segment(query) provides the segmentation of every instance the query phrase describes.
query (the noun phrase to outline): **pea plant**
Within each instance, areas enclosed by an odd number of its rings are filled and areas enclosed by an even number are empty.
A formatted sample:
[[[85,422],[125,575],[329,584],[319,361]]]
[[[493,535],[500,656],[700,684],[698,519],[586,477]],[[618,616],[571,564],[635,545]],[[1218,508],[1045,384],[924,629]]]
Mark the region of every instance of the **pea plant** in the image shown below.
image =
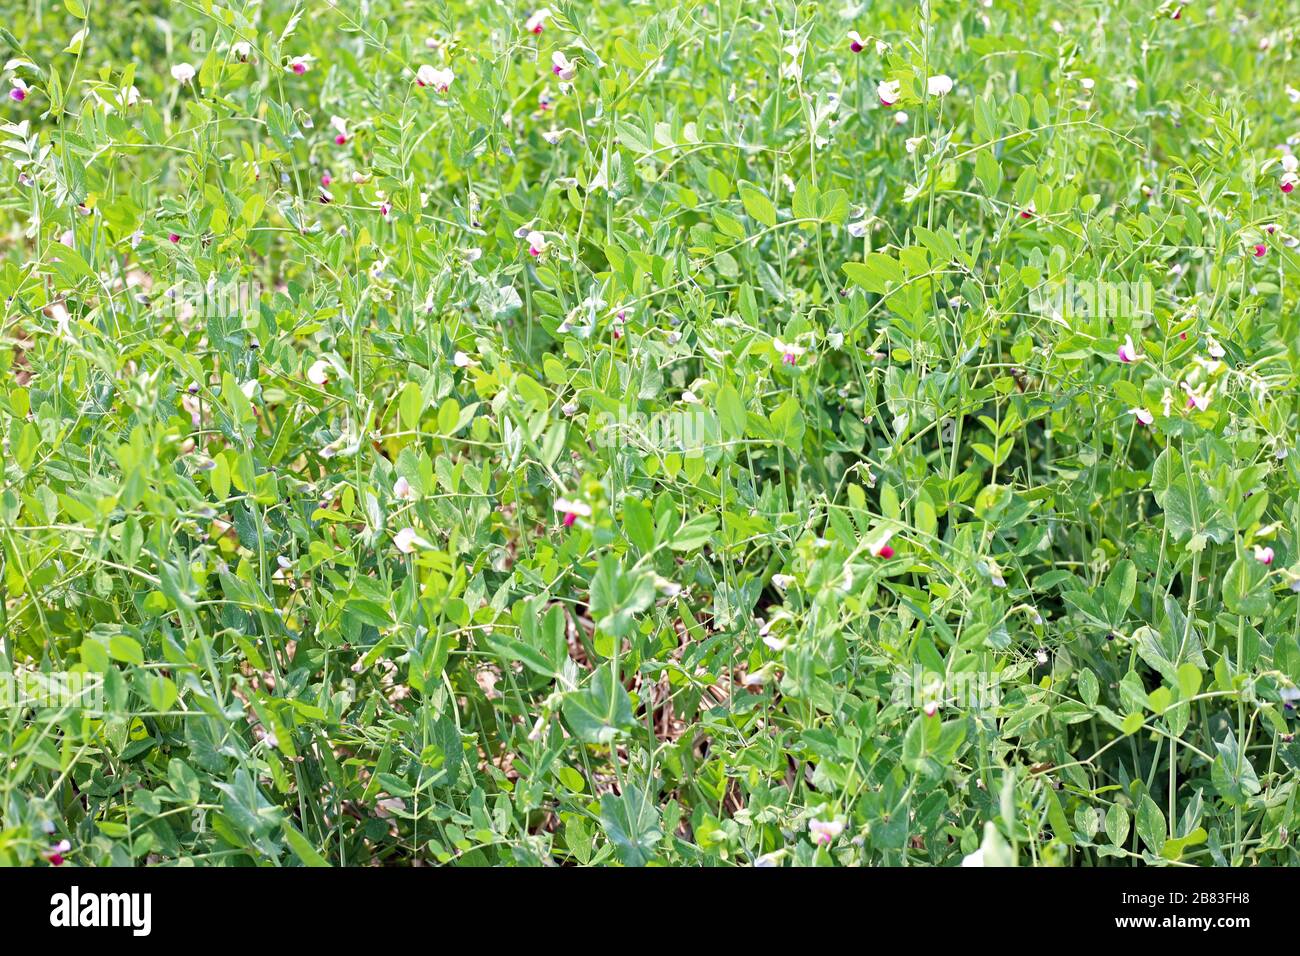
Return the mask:
[[[963,865],[1211,866],[1298,863],[1295,714],[1300,682],[1300,252],[1296,0],[1255,4],[1168,0],[849,0],[550,0],[546,9],[506,0],[0,0],[5,115],[0,145],[0,437],[0,865]]]

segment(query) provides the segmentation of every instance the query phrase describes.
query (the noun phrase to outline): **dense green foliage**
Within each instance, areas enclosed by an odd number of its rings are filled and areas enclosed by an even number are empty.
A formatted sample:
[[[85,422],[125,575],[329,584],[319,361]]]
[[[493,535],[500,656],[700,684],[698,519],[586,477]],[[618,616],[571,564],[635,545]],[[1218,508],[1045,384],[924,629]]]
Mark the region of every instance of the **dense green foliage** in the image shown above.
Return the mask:
[[[0,428],[0,636],[13,689],[38,673],[103,675],[96,708],[12,699],[0,713],[0,863],[387,864],[1291,864],[1299,819],[1292,703],[1300,677],[1299,281],[1295,180],[1297,3],[1017,2],[555,2],[548,17],[516,2],[360,0],[0,0],[5,60]]]

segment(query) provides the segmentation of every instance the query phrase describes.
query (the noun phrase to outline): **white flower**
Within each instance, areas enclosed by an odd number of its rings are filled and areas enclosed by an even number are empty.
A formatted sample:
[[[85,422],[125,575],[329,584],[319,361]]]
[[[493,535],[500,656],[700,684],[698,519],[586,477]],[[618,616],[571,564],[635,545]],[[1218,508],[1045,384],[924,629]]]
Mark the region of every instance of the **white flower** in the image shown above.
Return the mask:
[[[561,51],[557,50],[552,54],[552,73],[564,82],[570,81],[575,77],[577,67],[575,63],[569,60],[565,54]]]
[[[528,17],[525,23],[525,29],[529,32],[535,34],[542,34],[545,24],[551,15],[549,8],[541,8]]]
[[[945,74],[935,75],[927,79],[927,93],[931,96],[943,96],[950,92],[953,88],[953,80]]]
[[[899,82],[895,81],[883,81],[877,85],[877,93],[881,103],[885,106],[891,106],[901,97],[901,86]]]
[[[774,574],[771,579],[773,585],[782,591],[788,590],[795,582],[794,576],[783,574]]]
[[[984,856],[983,849],[981,848],[970,854],[964,856],[961,865],[963,867],[984,867]]]
[[[904,111],[899,110],[895,113],[893,118],[896,125],[901,126],[906,125],[909,121],[909,115]]]
[[[1194,408],[1199,411],[1205,411],[1208,407],[1210,403],[1210,397],[1208,393],[1205,394],[1194,392],[1191,386],[1185,381],[1180,384],[1187,396],[1187,408]]]
[[[773,339],[773,345],[774,349],[781,354],[783,363],[789,365],[793,365],[797,364],[799,357],[806,352],[806,348],[794,343],[785,343],[778,339]]]
[[[905,149],[908,154],[914,154],[920,145],[926,142],[926,137],[913,137],[907,139],[905,142]]]
[[[869,553],[874,557],[888,559],[894,557],[895,551],[889,543],[894,533],[894,530],[886,530],[876,534],[872,542],[868,547]]]
[[[1119,347],[1117,351],[1118,356],[1121,361],[1127,364],[1136,362],[1140,360],[1144,357],[1141,353],[1138,353],[1131,337],[1132,336],[1126,335],[1124,344]]]
[[[843,823],[837,820],[823,821],[814,819],[809,821],[808,826],[813,842],[821,846],[829,846],[842,832],[844,828]]]
[[[1154,421],[1154,415],[1144,408],[1139,407],[1129,408],[1129,413],[1133,415],[1138,421],[1144,425],[1151,425]]]
[[[1084,77],[1080,80],[1080,84],[1085,91],[1092,91],[1095,86],[1095,81],[1091,78]]]
[[[183,84],[191,82],[196,74],[195,68],[190,63],[179,63],[172,66],[170,70],[171,76],[178,82]]]
[[[453,356],[453,364],[460,369],[477,365],[477,363],[466,353],[462,351],[456,351]]]
[[[592,509],[587,503],[580,501],[559,498],[554,503],[553,507],[555,511],[566,514],[573,514],[577,516],[588,517],[592,514]]]
[[[310,366],[307,372],[307,379],[313,384],[319,386],[323,386],[328,383],[329,379],[330,363],[325,360],[318,360]]]
[[[405,501],[410,501],[418,499],[418,494],[405,477],[399,477],[396,481],[393,488],[393,494],[395,498]]]
[[[241,40],[232,44],[230,49],[231,55],[241,62],[246,62],[250,57],[252,53],[252,48],[250,43]]]
[[[426,64],[421,66],[417,72],[417,83],[422,87],[432,87],[436,92],[446,93],[455,77],[453,71],[449,68],[436,69]]]
[[[409,554],[419,549],[430,549],[434,546],[418,534],[413,528],[408,527],[402,529],[395,534],[394,542],[399,551],[405,554]]]

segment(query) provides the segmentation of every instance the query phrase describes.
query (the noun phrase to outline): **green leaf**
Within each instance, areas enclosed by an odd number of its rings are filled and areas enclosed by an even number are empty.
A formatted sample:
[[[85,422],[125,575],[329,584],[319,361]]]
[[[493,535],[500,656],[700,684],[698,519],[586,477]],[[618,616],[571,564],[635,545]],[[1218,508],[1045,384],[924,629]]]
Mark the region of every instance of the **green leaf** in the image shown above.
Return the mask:
[[[612,661],[598,669],[592,676],[589,686],[566,694],[562,706],[564,716],[571,730],[583,741],[590,744],[607,745],[633,724],[633,716],[630,698],[623,686],[615,679]]]
[[[717,410],[724,437],[731,442],[745,436],[748,416],[744,403],[738,391],[728,383],[720,389],[717,396]]]
[[[680,552],[696,550],[710,540],[719,523],[714,515],[698,515],[685,523],[674,533],[669,545],[671,550]]]
[[[652,578],[642,570],[626,571],[614,556],[608,554],[600,560],[592,580],[590,594],[591,610],[598,629],[615,637],[624,637],[631,631],[637,614],[649,607],[654,598],[654,584]]]
[[[775,208],[764,192],[750,182],[742,181],[739,185],[739,193],[746,212],[749,216],[762,225],[770,228],[775,226],[777,221],[777,214]]]
[[[407,382],[403,387],[399,396],[399,415],[404,430],[415,431],[419,429],[422,410],[424,402],[421,388],[415,382]]]
[[[306,867],[329,867],[330,863],[314,848],[309,840],[286,819],[282,824],[282,831],[286,841],[294,854]]]
[[[1272,596],[1265,583],[1268,567],[1250,557],[1242,555],[1236,558],[1225,573],[1222,589],[1224,605],[1230,613],[1253,617],[1264,615],[1272,604]]]
[[[1137,829],[1139,837],[1152,853],[1159,853],[1163,848],[1168,835],[1165,817],[1155,802],[1149,795],[1143,794],[1139,802],[1137,812]]]
[[[134,638],[120,633],[110,638],[108,644],[108,652],[113,659],[120,662],[138,666],[144,664],[144,658],[141,646]]]
[[[602,825],[608,838],[614,845],[620,861],[628,866],[642,866],[652,860],[654,849],[663,837],[659,819],[659,812],[652,794],[647,794],[633,784],[628,784],[621,794],[606,793],[601,798],[600,804]]]

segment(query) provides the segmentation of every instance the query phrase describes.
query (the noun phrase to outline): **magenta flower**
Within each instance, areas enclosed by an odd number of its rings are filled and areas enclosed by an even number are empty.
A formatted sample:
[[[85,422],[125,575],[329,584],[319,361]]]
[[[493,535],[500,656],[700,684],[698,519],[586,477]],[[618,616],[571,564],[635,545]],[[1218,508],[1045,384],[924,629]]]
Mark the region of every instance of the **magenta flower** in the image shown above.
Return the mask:
[[[882,533],[879,533],[876,539],[868,548],[869,553],[874,557],[885,559],[889,559],[893,557],[896,552],[889,543],[895,533],[891,530],[887,530]]]
[[[578,517],[590,517],[592,510],[589,505],[581,501],[558,498],[554,504],[554,510],[562,514],[562,523],[565,528],[573,527]]]
[[[541,8],[528,17],[525,23],[525,30],[535,35],[539,35],[543,33],[546,22],[551,15],[549,8]]]
[[[71,845],[69,841],[65,839],[53,845],[43,854],[46,860],[53,866],[59,866],[63,864],[64,860],[64,855],[70,851]]]
[[[781,354],[783,364],[793,366],[798,364],[799,357],[805,353],[806,349],[794,343],[785,343],[778,339],[774,339],[773,344],[774,349]]]
[[[843,831],[844,827],[843,823],[837,820],[823,821],[814,819],[809,821],[808,827],[811,838],[817,846],[830,846]]]
[[[1140,361],[1144,356],[1137,351],[1131,336],[1126,335],[1124,344],[1119,347],[1117,351],[1118,356],[1121,361],[1126,364],[1133,363]]]

